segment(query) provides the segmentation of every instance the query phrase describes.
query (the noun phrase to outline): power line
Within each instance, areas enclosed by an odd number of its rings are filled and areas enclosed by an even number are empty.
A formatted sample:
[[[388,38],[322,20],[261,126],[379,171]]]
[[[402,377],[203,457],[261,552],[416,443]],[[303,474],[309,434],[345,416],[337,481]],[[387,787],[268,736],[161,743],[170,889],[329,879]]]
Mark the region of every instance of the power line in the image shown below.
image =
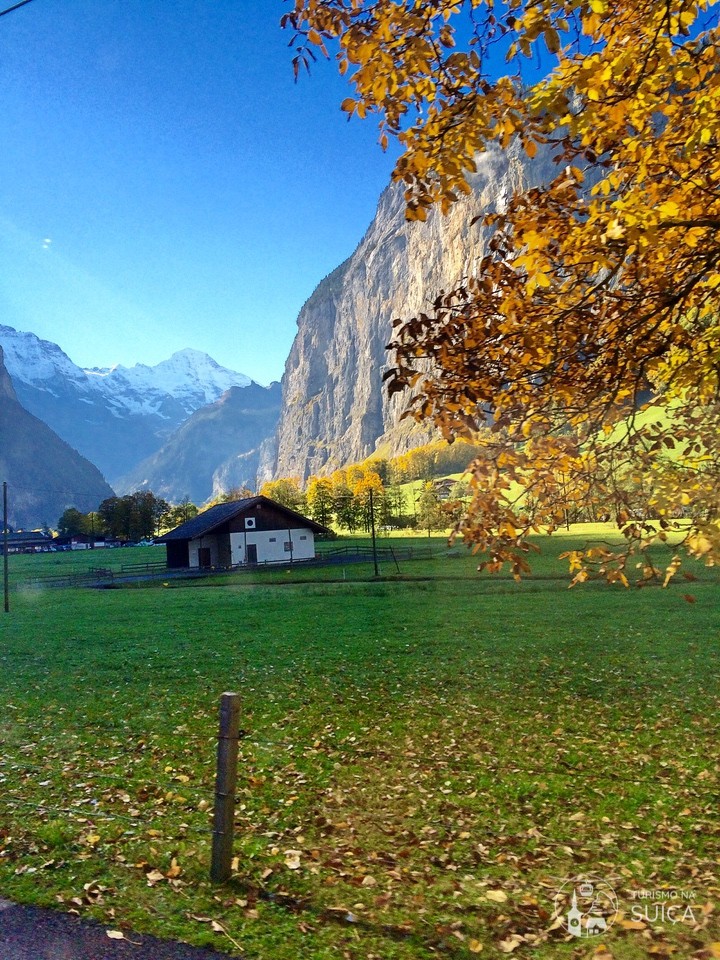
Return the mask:
[[[31,0],[19,0],[21,1],[8,8],[0,12],[0,17],[15,10],[33,1]]]

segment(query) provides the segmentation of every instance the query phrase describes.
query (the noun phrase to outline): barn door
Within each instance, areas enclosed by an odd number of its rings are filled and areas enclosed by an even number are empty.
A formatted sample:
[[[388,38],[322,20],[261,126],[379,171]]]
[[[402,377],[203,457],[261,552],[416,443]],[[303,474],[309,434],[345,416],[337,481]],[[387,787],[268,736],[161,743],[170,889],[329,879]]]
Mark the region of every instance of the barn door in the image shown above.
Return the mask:
[[[258,561],[257,550],[257,544],[247,544],[247,551],[246,560],[247,564],[255,565]]]
[[[208,569],[212,566],[211,561],[211,552],[210,548],[203,547],[198,549],[198,557],[199,567],[203,569]]]

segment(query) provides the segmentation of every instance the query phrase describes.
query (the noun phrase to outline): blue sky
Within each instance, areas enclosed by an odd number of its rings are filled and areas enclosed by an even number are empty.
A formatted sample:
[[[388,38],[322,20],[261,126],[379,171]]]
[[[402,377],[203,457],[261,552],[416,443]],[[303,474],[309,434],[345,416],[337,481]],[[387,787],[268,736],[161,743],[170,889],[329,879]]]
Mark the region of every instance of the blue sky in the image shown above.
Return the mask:
[[[374,122],[347,121],[338,106],[349,90],[332,63],[321,62],[295,85],[287,36],[277,24],[287,5],[278,0],[35,0],[0,19],[0,322],[56,342],[80,365],[156,363],[185,346],[206,351],[221,363],[266,383],[281,376],[300,308],[320,280],[352,252],[373,217],[376,203],[391,174],[392,158],[379,150]]]

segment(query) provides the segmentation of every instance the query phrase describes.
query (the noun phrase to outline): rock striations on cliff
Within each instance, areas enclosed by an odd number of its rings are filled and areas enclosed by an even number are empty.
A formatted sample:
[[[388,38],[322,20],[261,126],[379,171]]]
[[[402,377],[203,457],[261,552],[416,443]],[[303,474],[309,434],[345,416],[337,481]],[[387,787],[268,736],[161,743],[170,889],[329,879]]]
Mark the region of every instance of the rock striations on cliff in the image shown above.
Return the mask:
[[[471,177],[472,194],[455,205],[446,217],[434,209],[425,223],[405,221],[402,185],[394,184],[382,194],[375,218],[353,255],[321,282],[298,315],[298,330],[286,364],[282,384],[283,396],[279,425],[273,441],[267,444],[258,480],[281,476],[297,476],[304,479],[311,474],[324,474],[373,454],[393,455],[431,439],[431,433],[400,419],[406,401],[401,397],[389,398],[381,379],[390,362],[385,348],[392,336],[392,319],[410,317],[428,308],[442,289],[449,289],[470,273],[486,252],[490,233],[480,222],[470,223],[476,215],[503,209],[514,192],[528,185],[549,181],[558,171],[546,154],[529,161],[517,144],[503,152],[495,148],[478,157],[478,172]]]

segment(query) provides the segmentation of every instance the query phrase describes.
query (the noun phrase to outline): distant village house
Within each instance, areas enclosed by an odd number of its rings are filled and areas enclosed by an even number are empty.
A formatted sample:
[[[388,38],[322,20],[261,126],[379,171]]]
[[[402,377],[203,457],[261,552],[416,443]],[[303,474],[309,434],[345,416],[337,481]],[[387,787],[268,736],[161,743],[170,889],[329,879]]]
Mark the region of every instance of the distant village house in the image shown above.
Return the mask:
[[[51,547],[53,543],[53,538],[43,532],[35,531],[29,532],[9,532],[6,534],[8,547],[8,553],[28,553],[47,552]]]

